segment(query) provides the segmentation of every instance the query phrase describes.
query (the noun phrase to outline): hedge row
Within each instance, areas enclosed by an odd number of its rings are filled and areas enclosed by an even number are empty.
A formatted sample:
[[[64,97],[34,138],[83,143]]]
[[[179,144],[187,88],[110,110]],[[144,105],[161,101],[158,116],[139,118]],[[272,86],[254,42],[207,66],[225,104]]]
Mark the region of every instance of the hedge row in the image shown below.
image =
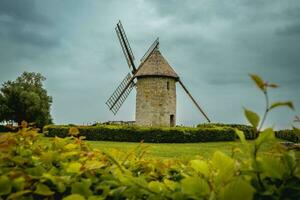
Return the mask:
[[[102,141],[114,141],[139,142],[141,141],[153,143],[184,143],[199,142],[222,141],[231,141],[235,140],[235,132],[233,128],[224,127],[220,128],[189,128],[185,127],[163,128],[157,128],[129,126],[105,125],[100,125],[98,126],[89,126],[77,127],[80,133],[79,136],[85,136],[87,140]],[[69,130],[70,126],[56,126],[53,125],[45,127],[44,131],[46,136],[52,137],[56,136],[61,137],[67,137]]]
[[[276,137],[282,139],[293,142],[298,143],[300,143],[300,133],[294,130],[279,130],[281,131],[276,131],[275,133]]]
[[[199,128],[215,128],[226,127],[239,129],[239,130],[244,132],[245,136],[246,139],[251,140],[256,139],[258,135],[257,134],[256,130],[252,126],[241,124],[231,124],[213,123],[203,123],[205,124],[200,124],[196,126]]]
[[[7,132],[17,132],[18,128],[16,127],[7,126],[3,125],[0,125],[0,133]]]

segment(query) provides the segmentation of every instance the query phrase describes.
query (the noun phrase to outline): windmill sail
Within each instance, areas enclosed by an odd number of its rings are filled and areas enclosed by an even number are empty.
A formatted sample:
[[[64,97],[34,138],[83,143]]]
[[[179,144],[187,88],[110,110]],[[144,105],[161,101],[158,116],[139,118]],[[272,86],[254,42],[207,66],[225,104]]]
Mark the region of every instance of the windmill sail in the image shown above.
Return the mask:
[[[200,112],[201,112],[208,122],[210,122],[210,120],[203,110],[201,108],[196,101],[192,96],[183,83],[180,79],[178,80],[180,84],[184,90],[193,102]]]
[[[126,76],[114,92],[106,102],[106,103],[109,108],[114,114],[115,115],[118,111],[130,93],[135,84],[133,80],[134,78],[129,72]]]
[[[136,70],[136,68],[134,63],[134,59],[135,59],[131,48],[130,46],[124,30],[123,25],[122,27],[121,21],[119,21],[115,29],[121,46],[128,65],[131,70],[132,67],[133,74]]]

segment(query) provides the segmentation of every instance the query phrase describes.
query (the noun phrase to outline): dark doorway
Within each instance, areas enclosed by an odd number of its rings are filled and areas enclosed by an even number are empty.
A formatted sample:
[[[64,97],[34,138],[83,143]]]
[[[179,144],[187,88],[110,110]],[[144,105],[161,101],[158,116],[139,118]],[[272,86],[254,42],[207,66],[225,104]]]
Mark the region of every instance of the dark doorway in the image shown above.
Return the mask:
[[[173,127],[175,126],[175,120],[174,115],[170,115],[170,126]]]

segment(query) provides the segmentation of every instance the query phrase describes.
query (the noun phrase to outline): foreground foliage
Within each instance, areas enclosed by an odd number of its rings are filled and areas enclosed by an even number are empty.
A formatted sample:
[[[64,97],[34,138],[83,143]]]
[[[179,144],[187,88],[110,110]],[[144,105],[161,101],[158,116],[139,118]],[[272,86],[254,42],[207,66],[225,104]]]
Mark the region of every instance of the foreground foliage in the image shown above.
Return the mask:
[[[282,199],[300,199],[300,166],[294,151],[287,151],[279,146],[275,148],[270,157],[259,153],[260,148],[274,138],[274,132],[270,129],[264,130],[252,145],[248,144],[242,132],[236,130],[245,148],[233,150],[231,157],[217,150],[210,160],[200,158],[184,163],[173,160],[162,160],[144,158],[145,151],[142,143],[136,150],[126,154],[121,152],[103,152],[99,150],[90,148],[80,137],[53,138],[52,142],[47,145],[41,145],[40,136],[34,129],[24,128],[17,133],[9,133],[0,136],[0,197],[4,199],[33,199],[37,198],[58,199],[64,198],[69,199],[192,199]],[[76,135],[78,130],[71,128],[70,133]],[[244,159],[240,159],[236,154],[242,154]]]

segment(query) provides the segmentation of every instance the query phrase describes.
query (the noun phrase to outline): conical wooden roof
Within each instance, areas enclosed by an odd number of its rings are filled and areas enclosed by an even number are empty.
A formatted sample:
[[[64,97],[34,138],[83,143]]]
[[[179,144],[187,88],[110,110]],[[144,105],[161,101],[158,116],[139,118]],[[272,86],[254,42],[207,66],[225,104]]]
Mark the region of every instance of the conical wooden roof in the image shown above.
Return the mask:
[[[157,47],[149,56],[139,67],[137,72],[135,75],[136,77],[149,76],[163,76],[172,77],[177,79],[179,78],[175,71],[173,69],[162,55],[158,49]]]

